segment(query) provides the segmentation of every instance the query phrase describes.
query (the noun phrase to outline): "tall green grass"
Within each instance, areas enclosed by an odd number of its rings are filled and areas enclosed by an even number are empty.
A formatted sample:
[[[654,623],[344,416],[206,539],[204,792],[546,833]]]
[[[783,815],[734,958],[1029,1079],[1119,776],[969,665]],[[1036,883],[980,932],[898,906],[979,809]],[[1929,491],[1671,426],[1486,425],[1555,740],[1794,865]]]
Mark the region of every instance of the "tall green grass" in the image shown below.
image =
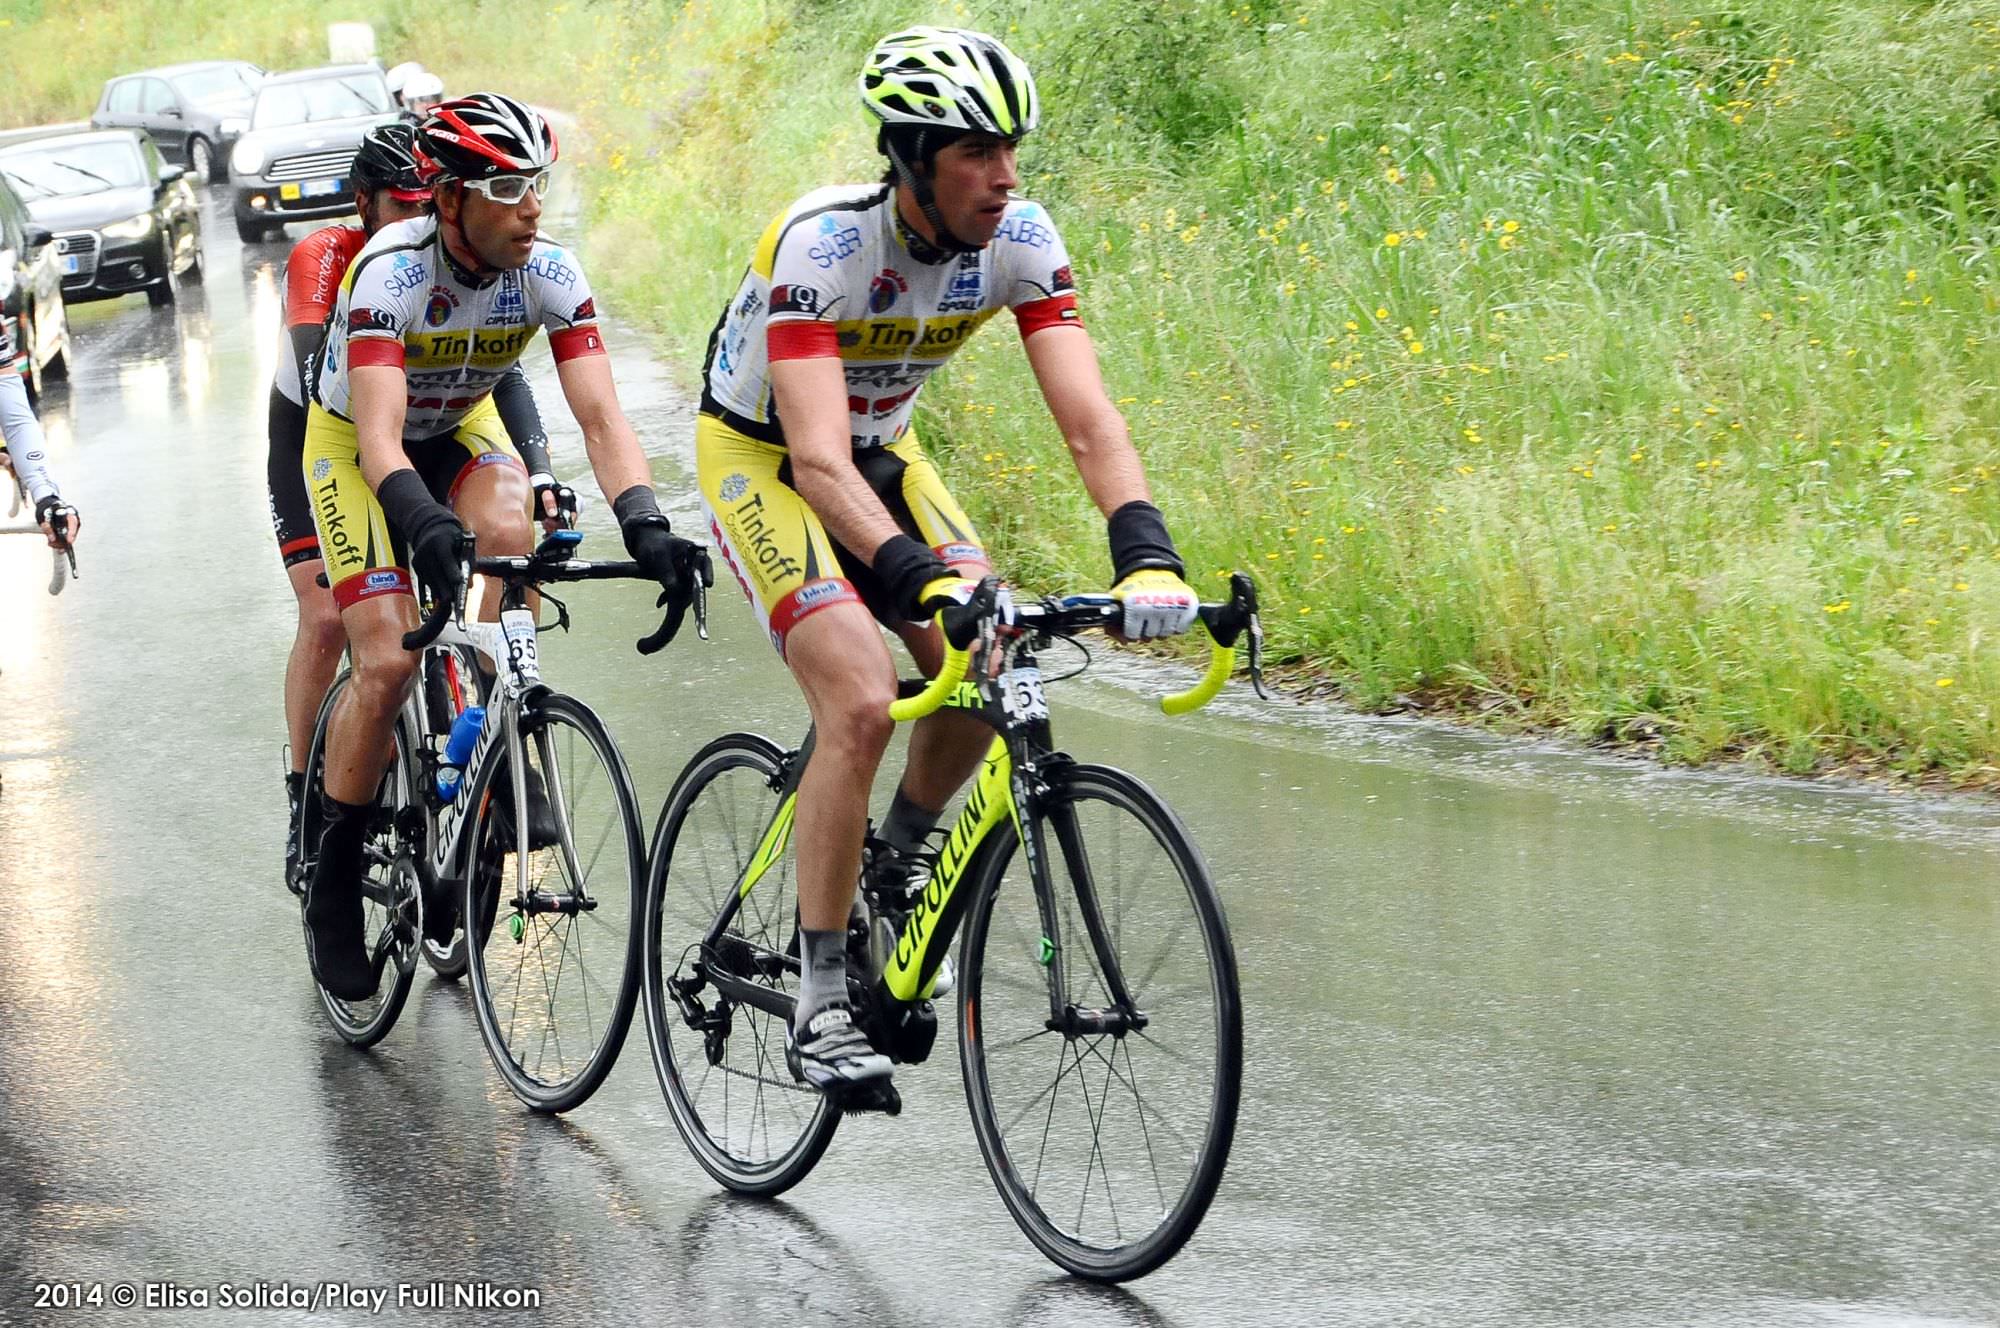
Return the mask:
[[[851,79],[874,36],[919,18],[1001,31],[1039,72],[1047,125],[1026,154],[1024,191],[1050,205],[1077,260],[1085,316],[1178,539],[1203,585],[1231,566],[1257,571],[1277,651],[1321,665],[1364,708],[1415,693],[1509,722],[1614,738],[1657,737],[1676,760],[1748,753],[1795,771],[1854,761],[1980,778],[1995,760],[2000,663],[1983,643],[2000,604],[1996,199],[2000,199],[2000,20],[1986,4],[1776,3],[1735,11],[1652,3],[1081,3],[1068,5],[694,4],[633,42],[627,75],[591,109],[606,135],[599,247],[641,258],[613,286],[693,357],[765,219],[806,188],[877,171]],[[1013,339],[995,325],[927,388],[922,428],[960,494],[1017,574],[1034,584],[1097,585],[1106,575],[1100,523],[1067,464]]]
[[[766,219],[807,188],[879,172],[852,80],[874,38],[916,20],[976,25],[1004,35],[1038,71],[1046,124],[1025,151],[1023,191],[1050,206],[1076,259],[1086,321],[1198,584],[1240,566],[1260,576],[1275,650],[1321,667],[1363,708],[1414,695],[1507,723],[1657,741],[1673,760],[1745,754],[1797,772],[1848,762],[1981,781],[2000,767],[2000,670],[1985,632],[2000,610],[2000,17],[1988,3],[1776,0],[1735,9],[1652,0],[1458,3],[1330,0],[1074,0],[1062,6],[760,0],[431,6],[373,5],[387,55],[454,52],[472,76],[576,109],[590,131],[593,276],[623,312],[657,327],[693,376],[701,344]],[[1102,534],[1009,332],[996,323],[926,389],[921,427],[954,486],[1019,579],[1034,585],[1095,586],[1107,573]],[[242,19],[187,2],[144,6],[208,51],[304,53],[303,6],[282,0]],[[43,0],[24,36],[63,28],[90,52],[68,77],[92,99],[114,39],[89,23],[136,7]],[[34,36],[0,112],[56,81],[57,36]]]

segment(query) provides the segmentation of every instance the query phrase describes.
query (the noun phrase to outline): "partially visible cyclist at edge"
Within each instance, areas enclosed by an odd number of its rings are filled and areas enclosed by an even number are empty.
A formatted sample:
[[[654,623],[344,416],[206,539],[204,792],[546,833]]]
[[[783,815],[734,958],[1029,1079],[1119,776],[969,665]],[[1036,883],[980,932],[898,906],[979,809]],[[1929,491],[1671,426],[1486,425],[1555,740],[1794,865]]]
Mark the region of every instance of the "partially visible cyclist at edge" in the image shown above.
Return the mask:
[[[378,126],[365,137],[350,167],[359,224],[322,227],[300,241],[288,256],[281,288],[286,342],[274,380],[269,406],[267,482],[272,520],[281,558],[298,606],[297,629],[286,667],[284,693],[289,752],[286,788],[290,819],[286,845],[286,882],[297,890],[298,833],[309,742],[318,707],[335,675],[346,639],[332,595],[316,581],[325,569],[302,466],[307,417],[304,388],[327,332],[327,320],[347,267],[366,242],[381,226],[429,214],[432,190],[423,182],[413,151],[413,127],[404,123]],[[541,421],[524,374],[516,364],[496,384],[492,395],[506,431],[528,468],[538,510],[547,518],[558,513],[558,487],[552,475]]]
[[[347,267],[314,376],[303,463],[321,546],[353,658],[353,675],[330,721],[322,791],[325,825],[303,909],[315,980],[336,997],[354,1001],[372,995],[378,980],[363,941],[362,850],[370,803],[393,747],[393,719],[414,678],[415,656],[403,650],[400,637],[417,623],[410,569],[443,596],[461,592],[469,528],[484,555],[520,555],[530,551],[529,475],[499,424],[491,392],[541,327],[547,329],[563,393],[582,433],[596,478],[611,502],[629,552],[672,602],[687,603],[698,546],[673,534],[653,495],[649,465],[618,401],[590,287],[574,254],[536,231],[558,144],[544,116],[503,94],[479,93],[440,104],[416,129],[416,152],[432,183],[434,215],[383,226]],[[497,617],[498,586],[488,586],[480,616]],[[546,801],[529,834],[545,837]]]
[[[699,483],[715,536],[806,698],[818,737],[798,791],[795,837],[803,946],[802,981],[787,1050],[794,1072],[819,1089],[842,1091],[891,1072],[854,1023],[844,984],[845,933],[862,861],[870,784],[890,737],[896,673],[876,623],[896,632],[927,675],[940,668],[943,646],[930,618],[991,570],[984,548],[909,427],[921,385],[987,318],[1011,308],[1032,370],[1087,490],[1108,521],[1112,579],[1128,639],[1185,632],[1198,608],[1122,417],[1105,393],[1093,344],[1079,319],[1070,261],[1047,211],[1015,196],[1017,145],[1038,123],[1037,91],[1026,65],[995,38],[971,31],[917,27],[886,37],[870,55],[859,84],[889,168],[880,184],[827,187],[802,197],[769,225],[711,339],[696,433]],[[871,858],[870,877],[909,896],[931,867],[924,842],[952,794],[977,767],[992,734],[971,717],[941,711],[913,731],[907,767]]]
[[[47,467],[43,432],[28,396],[22,374],[15,369],[16,352],[4,322],[0,320],[0,469],[10,476],[0,484],[18,483],[33,506],[35,519],[52,549],[74,543],[82,524],[76,509],[63,501],[56,482]]]

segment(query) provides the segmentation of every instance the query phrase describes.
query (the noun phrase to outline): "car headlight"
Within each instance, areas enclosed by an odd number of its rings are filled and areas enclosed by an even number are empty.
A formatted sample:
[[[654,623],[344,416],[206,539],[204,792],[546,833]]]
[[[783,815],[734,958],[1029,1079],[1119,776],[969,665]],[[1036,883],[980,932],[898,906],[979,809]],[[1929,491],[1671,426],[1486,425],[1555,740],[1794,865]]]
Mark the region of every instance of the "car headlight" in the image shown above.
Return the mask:
[[[262,169],[266,161],[266,155],[262,147],[253,140],[242,140],[237,143],[231,154],[230,165],[232,170],[241,175],[254,175]]]
[[[232,117],[219,120],[218,131],[222,137],[232,138],[240,135],[248,129],[248,119],[241,117]]]
[[[101,227],[102,235],[107,239],[121,240],[142,238],[150,232],[155,222],[151,213],[143,213],[126,220]]]

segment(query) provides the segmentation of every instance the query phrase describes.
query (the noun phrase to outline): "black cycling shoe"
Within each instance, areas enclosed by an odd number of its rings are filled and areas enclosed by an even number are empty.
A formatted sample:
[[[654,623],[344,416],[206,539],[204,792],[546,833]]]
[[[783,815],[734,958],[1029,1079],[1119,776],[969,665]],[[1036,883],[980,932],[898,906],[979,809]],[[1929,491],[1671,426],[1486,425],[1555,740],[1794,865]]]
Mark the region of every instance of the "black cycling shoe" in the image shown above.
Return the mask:
[[[529,846],[532,851],[556,846],[560,842],[561,834],[540,773],[530,765],[526,773],[526,787],[529,821]],[[513,817],[514,803],[510,770],[504,760],[496,771],[491,791],[500,822],[508,839],[514,839]]]
[[[373,996],[378,991],[380,974],[367,949],[362,891],[362,844],[331,816],[327,834],[323,837],[318,861],[305,890],[304,920],[309,962],[314,979],[327,993],[343,1001],[359,1001]]]

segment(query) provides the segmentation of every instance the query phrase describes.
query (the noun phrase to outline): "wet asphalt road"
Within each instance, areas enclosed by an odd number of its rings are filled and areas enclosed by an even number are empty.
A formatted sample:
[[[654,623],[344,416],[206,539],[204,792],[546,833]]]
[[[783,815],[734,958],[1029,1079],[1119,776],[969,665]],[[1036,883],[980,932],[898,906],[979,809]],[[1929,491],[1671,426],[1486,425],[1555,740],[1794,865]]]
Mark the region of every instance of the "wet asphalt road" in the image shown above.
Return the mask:
[[[605,1090],[567,1119],[536,1118],[518,1106],[486,1062],[464,991],[421,977],[400,1025],[373,1053],[351,1051],[326,1028],[306,976],[295,905],[281,887],[280,679],[293,613],[264,508],[265,399],[277,345],[278,244],[242,250],[216,197],[208,205],[209,280],[167,311],[135,299],[77,307],[74,380],[43,408],[58,474],[86,516],[82,581],[50,600],[45,552],[16,536],[0,548],[0,1322],[522,1322],[517,1311],[397,1309],[397,1287],[459,1282],[535,1290],[549,1322],[626,1324],[1849,1324],[2000,1323],[2000,819],[1986,802],[1935,803],[1684,774],[1400,724],[1270,707],[1233,695],[1199,718],[1170,724],[1149,707],[1163,671],[1117,662],[1051,692],[1069,746],[1140,773],[1181,809],[1222,880],[1245,980],[1248,1082],[1232,1168],[1206,1226],[1174,1264],[1123,1292],[1066,1280],[1012,1226],[971,1138],[948,1028],[931,1063],[901,1074],[906,1114],[846,1126],[815,1175],[778,1204],[728,1198],[692,1164],[668,1118],[637,1026]],[[631,587],[578,595],[579,632],[544,646],[549,675],[600,709],[630,759],[649,821],[686,755],[728,726],[796,738],[803,711],[731,587],[715,597],[716,641],[641,661],[628,642],[650,625],[650,599]],[[249,1291],[336,1282],[388,1305],[148,1313],[36,1308],[37,1283]],[[667,494],[686,494],[687,407],[634,334],[613,335],[620,386]],[[530,363],[566,478],[585,469],[543,350]],[[617,547],[601,502],[586,514],[587,550]]]

